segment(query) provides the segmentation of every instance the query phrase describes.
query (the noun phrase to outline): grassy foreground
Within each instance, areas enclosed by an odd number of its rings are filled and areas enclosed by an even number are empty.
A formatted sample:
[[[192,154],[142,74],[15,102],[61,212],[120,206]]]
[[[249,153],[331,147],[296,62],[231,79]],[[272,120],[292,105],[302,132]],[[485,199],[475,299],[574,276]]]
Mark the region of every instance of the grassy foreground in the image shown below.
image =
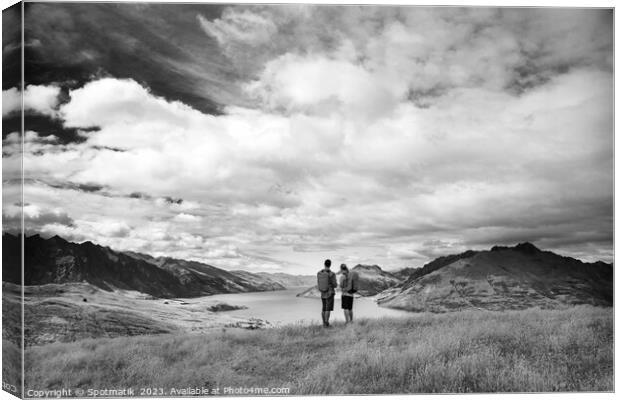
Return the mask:
[[[72,343],[29,347],[26,353],[26,389],[141,387],[173,388],[194,387],[290,387],[290,394],[417,393],[486,392],[613,391],[613,309],[579,306],[567,310],[555,311],[538,309],[508,312],[486,312],[478,311],[441,314],[420,314],[405,320],[397,319],[359,320],[350,326],[336,325],[328,329],[317,326],[293,326],[255,331],[223,330],[205,334],[167,335],[88,340]]]

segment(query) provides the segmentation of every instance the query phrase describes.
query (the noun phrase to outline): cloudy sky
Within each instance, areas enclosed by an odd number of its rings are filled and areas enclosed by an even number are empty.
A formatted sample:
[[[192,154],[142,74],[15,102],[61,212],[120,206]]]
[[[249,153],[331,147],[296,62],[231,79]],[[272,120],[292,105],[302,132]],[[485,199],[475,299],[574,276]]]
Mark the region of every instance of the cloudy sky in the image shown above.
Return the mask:
[[[390,269],[421,265],[440,255],[530,241],[541,247],[586,260],[613,260],[613,97],[612,12],[608,10],[385,7],[365,6],[243,6],[160,4],[26,4],[25,18],[25,218],[27,231],[79,242],[89,240],[112,248],[197,260],[228,269],[314,273],[328,256],[338,263],[374,263]],[[10,10],[3,13],[3,229],[19,230],[19,77],[19,32],[6,23],[19,15]]]

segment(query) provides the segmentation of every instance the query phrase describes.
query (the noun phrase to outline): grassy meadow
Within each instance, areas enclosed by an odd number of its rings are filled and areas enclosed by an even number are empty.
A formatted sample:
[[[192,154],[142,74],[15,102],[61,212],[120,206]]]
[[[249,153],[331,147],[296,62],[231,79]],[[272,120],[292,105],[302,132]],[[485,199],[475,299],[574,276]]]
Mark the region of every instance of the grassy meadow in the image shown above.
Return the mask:
[[[22,366],[21,347],[14,343],[3,339],[2,344],[2,380],[4,385],[4,389],[10,393],[17,395],[21,393],[22,373]]]
[[[331,327],[293,325],[279,328],[250,331],[234,329],[219,329],[211,333],[144,336],[86,340],[29,347],[26,351],[26,389],[141,387],[171,388],[198,387],[290,387],[290,394],[340,394],[494,392],[613,391],[613,309],[578,306],[564,310],[531,310],[503,312],[470,311],[441,314],[419,314],[407,319],[358,320],[351,326],[336,324]]]

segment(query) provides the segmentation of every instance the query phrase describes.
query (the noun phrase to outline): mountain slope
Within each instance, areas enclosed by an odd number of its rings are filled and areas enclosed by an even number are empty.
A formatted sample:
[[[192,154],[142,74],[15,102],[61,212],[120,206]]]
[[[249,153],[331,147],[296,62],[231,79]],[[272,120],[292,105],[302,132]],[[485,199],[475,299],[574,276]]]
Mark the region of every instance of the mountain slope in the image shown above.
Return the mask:
[[[397,270],[389,272],[391,273],[398,278],[403,281],[407,280],[409,277],[417,271],[421,269],[421,268],[408,267]]]
[[[411,282],[422,276],[426,275],[436,270],[452,263],[459,260],[472,257],[478,253],[477,251],[469,250],[463,253],[439,257],[427,264],[422,267],[412,271],[412,272],[408,277],[406,281]]]
[[[147,255],[130,252],[120,252],[88,242],[78,244],[69,242],[57,236],[46,240],[37,235],[25,238],[24,247],[24,284],[29,285],[38,285],[52,283],[86,282],[105,290],[121,289],[138,291],[156,297],[194,297],[214,294],[285,289],[282,285],[257,276],[253,280],[247,273],[237,274],[198,262],[181,260],[164,257],[155,258]],[[3,252],[3,281],[20,283],[19,237],[3,233],[3,248],[13,250]]]
[[[25,346],[39,345],[49,343],[74,341],[88,338],[151,335],[176,332],[180,330],[170,320],[164,321],[153,318],[155,312],[140,312],[134,305],[138,301],[116,293],[107,292],[86,283],[70,283],[72,284],[28,286],[24,288],[24,311],[25,325],[24,336]],[[2,313],[8,313],[8,320],[13,319],[22,299],[21,286],[5,282],[2,287],[3,293],[3,303],[7,302],[10,306]],[[3,338],[19,343],[21,336],[20,332],[9,333],[3,331]],[[150,304],[155,300],[140,300]]]
[[[389,272],[383,271],[378,265],[362,265],[358,264],[351,270],[356,272],[359,278],[358,283],[359,284],[358,293],[363,296],[371,296],[381,292],[400,283],[402,281],[397,277]]]
[[[260,288],[261,291],[282,290],[286,288],[285,286],[275,280],[273,280],[266,276],[260,273],[251,273],[246,271],[236,270],[230,272],[240,279],[238,280],[248,286],[251,285],[254,287]]]
[[[489,251],[469,252],[441,258],[430,263],[399,286],[380,294],[379,305],[413,311],[443,312],[452,310],[475,309],[502,310],[534,307],[549,308],[560,308],[567,305],[582,304],[609,306],[613,305],[613,269],[611,265],[600,262],[594,263],[584,263],[575,259],[540,250],[530,243],[525,243],[512,247],[495,247]]]
[[[23,292],[19,285],[3,282],[2,286],[3,296],[2,301],[3,339],[21,347],[22,334],[21,327],[21,304],[24,308],[25,329],[23,333],[26,347],[57,342],[70,342],[90,338],[104,338],[172,333],[209,331],[215,328],[234,327],[253,329],[268,326],[268,322],[255,318],[231,315],[223,311],[235,310],[244,308],[243,304],[228,304],[219,299],[208,296],[191,299],[156,299],[139,292],[122,290],[106,291],[87,283],[68,283],[25,286]]]
[[[316,275],[292,275],[284,273],[268,273],[260,272],[256,275],[259,275],[265,277],[280,284],[285,287],[299,287],[308,286],[312,285],[316,283]]]
[[[158,267],[174,275],[188,290],[197,291],[207,291],[211,294],[222,293],[231,293],[253,291],[259,291],[282,290],[284,287],[275,282],[245,271],[227,271],[202,263],[166,257],[154,257],[143,254],[131,252],[131,256],[145,261]]]

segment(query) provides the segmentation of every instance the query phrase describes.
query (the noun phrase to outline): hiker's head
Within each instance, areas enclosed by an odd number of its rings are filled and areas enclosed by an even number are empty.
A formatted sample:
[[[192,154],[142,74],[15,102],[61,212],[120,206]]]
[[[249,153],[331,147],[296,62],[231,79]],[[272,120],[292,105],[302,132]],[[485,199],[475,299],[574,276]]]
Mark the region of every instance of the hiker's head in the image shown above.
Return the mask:
[[[331,265],[331,260],[327,259],[326,259],[324,263],[325,268],[329,269]]]
[[[348,268],[346,264],[344,264],[344,263],[340,265],[340,268],[341,272],[345,273],[348,272]]]

